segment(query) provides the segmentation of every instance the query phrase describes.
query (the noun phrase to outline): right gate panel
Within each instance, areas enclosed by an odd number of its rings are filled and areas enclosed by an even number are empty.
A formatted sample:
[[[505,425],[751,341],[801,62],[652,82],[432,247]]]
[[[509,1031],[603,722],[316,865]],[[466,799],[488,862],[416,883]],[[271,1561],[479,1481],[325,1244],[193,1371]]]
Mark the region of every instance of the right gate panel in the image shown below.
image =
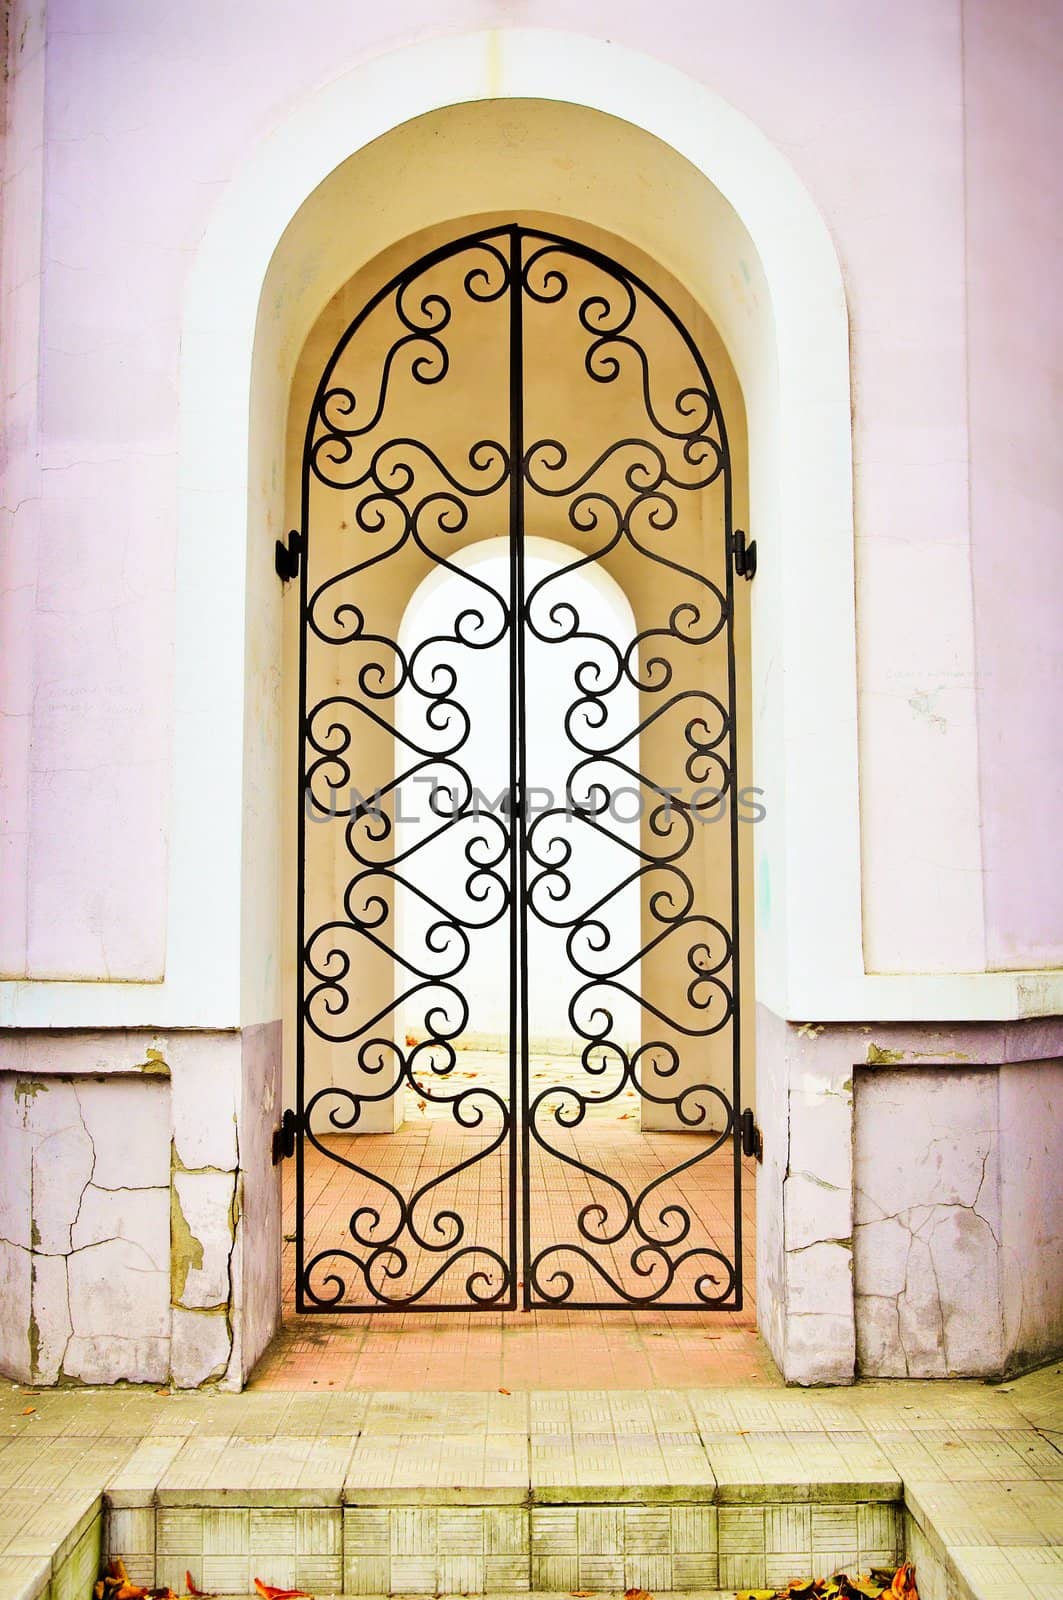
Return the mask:
[[[524,1300],[529,1306],[705,1308],[741,1306],[741,1216],[735,1107],[739,1104],[737,874],[730,466],[723,422],[709,375],[687,330],[647,286],[597,251],[546,235],[522,238],[523,396],[523,673],[527,700],[522,869],[525,1049],[523,1129]],[[542,972],[564,973],[562,1003],[572,1059],[556,1074],[535,1052],[536,1035],[556,1032],[559,997],[536,988]],[[592,583],[596,573],[627,596],[633,621],[623,631],[604,625]],[[539,538],[564,541],[566,557],[543,572],[531,557]]]

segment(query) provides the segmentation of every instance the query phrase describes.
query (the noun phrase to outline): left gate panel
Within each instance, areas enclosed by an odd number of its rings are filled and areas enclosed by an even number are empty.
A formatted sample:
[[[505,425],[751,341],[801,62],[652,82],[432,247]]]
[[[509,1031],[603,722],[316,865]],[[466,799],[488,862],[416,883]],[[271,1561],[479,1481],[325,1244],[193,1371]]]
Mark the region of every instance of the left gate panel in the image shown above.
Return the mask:
[[[511,619],[509,373],[509,239],[505,233],[460,240],[411,265],[368,303],[343,335],[321,377],[307,426],[303,458],[300,786],[297,1299],[299,1310],[443,1309],[511,1305],[515,1294],[514,1044],[512,984],[507,952],[515,947],[511,826],[499,796],[510,783]],[[469,1071],[470,1047],[494,1047],[492,1071]]]

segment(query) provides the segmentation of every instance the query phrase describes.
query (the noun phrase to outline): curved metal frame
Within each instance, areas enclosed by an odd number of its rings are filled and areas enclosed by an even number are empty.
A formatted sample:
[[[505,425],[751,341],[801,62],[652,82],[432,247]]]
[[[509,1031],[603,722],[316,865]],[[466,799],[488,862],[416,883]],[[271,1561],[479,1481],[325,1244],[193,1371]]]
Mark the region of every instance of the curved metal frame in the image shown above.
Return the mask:
[[[297,1205],[298,1310],[503,1309],[524,1306],[715,1308],[741,1307],[739,964],[731,463],[723,417],[705,361],[682,321],[649,285],[615,261],[581,242],[515,225],[465,235],[420,258],[383,286],[345,330],[319,380],[305,431],[301,488],[300,781],[308,809],[343,822],[351,869],[340,915],[308,931],[305,917],[308,817],[301,818],[298,860],[299,971]],[[418,385],[442,384],[452,364],[445,337],[455,303],[418,282],[434,267],[460,257],[468,302],[508,308],[509,437],[477,439],[459,470],[416,437],[375,437],[397,365]],[[525,439],[526,312],[567,301],[574,260],[601,273],[601,290],[582,297],[574,319],[588,379],[607,386],[633,363],[640,374],[648,436],[614,439],[591,465],[572,475],[562,439]],[[449,1109],[460,1127],[492,1131],[481,1150],[411,1194],[320,1141],[319,1117],[335,1132],[356,1131],[363,1105],[409,1087]],[[714,1129],[699,1152],[632,1196],[619,1178],[583,1164],[559,1139],[583,1121],[589,1105],[630,1092],[671,1107],[683,1127]],[[664,622],[620,643],[583,628],[576,606],[548,591],[565,577],[626,543],[689,588]],[[528,820],[525,655],[528,640],[587,644],[563,727],[576,754],[563,804]],[[403,651],[398,639],[371,633],[355,594],[360,576],[411,546],[477,591],[447,633]],[[695,842],[694,806],[624,759],[625,749],[664,715],[682,718],[686,776],[695,787],[714,783],[729,812],[730,905],[705,914],[682,859]],[[588,1086],[529,1094],[527,929],[532,917],[562,932],[578,986],[568,1006]],[[459,980],[477,934],[508,927],[510,1032],[508,1100],[489,1088],[454,1089],[455,1042],[470,1018]],[[509,815],[482,812],[462,756],[471,729],[452,655],[507,645],[509,651]],[[550,824],[561,817],[606,834],[607,774],[620,775],[653,797],[648,829],[653,848],[630,846],[631,871],[592,906],[572,909],[571,844]],[[360,717],[389,732],[408,765],[377,792],[385,801],[411,776],[435,776],[431,837],[400,852],[388,808],[336,807],[336,794],[350,784]],[[377,1185],[381,1200],[354,1211],[345,1243],[305,1258],[303,1141]],[[616,1040],[609,995],[626,994],[682,1043],[731,1031],[732,1098],[707,1082],[660,1092],[680,1070],[680,1048],[666,1036],[627,1050]],[[614,1202],[585,1204],[574,1217],[575,1239],[538,1246],[529,1205],[532,1147],[591,1176]],[[734,1257],[697,1240],[697,1217],[657,1193],[667,1180],[729,1147],[733,1164]],[[468,1238],[464,1217],[434,1197],[440,1183],[498,1151],[505,1153],[508,1210],[500,1249]],[[679,497],[721,483],[723,585],[652,548],[678,519]],[[454,562],[444,546],[467,526],[473,501],[494,495],[507,503],[508,591],[501,593]],[[312,586],[312,497],[321,490],[354,491],[356,530],[379,547]],[[566,499],[569,526],[594,547],[526,589],[525,522],[528,494]],[[662,407],[654,397],[650,359],[631,329],[640,306],[655,307],[683,342],[697,378]],[[624,984],[624,974],[668,940],[688,967],[687,1020],[666,1015]],[[378,309],[388,308],[399,326],[368,402],[335,378],[350,343]],[[376,1015],[351,1018],[348,979],[360,939],[389,954],[403,980]],[[435,898],[416,879],[416,852],[449,832],[468,863],[464,912]],[[627,960],[610,959],[607,901],[637,883],[657,928]],[[363,1086],[304,1093],[307,1035],[353,1047]],[[308,651],[355,643],[374,652],[337,692],[308,705]],[[705,645],[721,635],[726,642],[727,688],[676,687],[668,649]],[[396,886],[416,895],[433,915],[418,962],[401,954],[389,921]],[[594,739],[609,723],[609,695],[621,682],[661,701],[620,739]],[[386,1023],[414,998],[422,1005],[427,1039],[402,1048]],[[419,696],[427,732],[418,742],[396,726],[399,690]],[[438,1268],[409,1285],[412,1252],[438,1257]],[[627,499],[603,491],[605,471],[620,472]],[[601,1297],[576,1292],[580,1269],[601,1286]],[[606,1265],[621,1249],[635,1286]],[[449,1292],[456,1269],[463,1294]],[[430,1294],[446,1278],[441,1304]]]

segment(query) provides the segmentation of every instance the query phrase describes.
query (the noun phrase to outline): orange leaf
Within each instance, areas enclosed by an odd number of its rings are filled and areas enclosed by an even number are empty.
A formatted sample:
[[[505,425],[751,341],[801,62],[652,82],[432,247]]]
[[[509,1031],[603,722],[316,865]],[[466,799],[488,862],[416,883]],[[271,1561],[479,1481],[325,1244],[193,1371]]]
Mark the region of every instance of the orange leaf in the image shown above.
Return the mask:
[[[147,1587],[131,1584],[127,1582],[121,1585],[115,1592],[114,1600],[146,1600],[148,1593]]]
[[[407,1033],[405,1036],[405,1043],[407,1047],[414,1047],[417,1043],[417,1039],[415,1035]]]
[[[185,1582],[187,1594],[192,1597],[196,1597],[204,1595],[204,1591],[197,1587],[193,1579],[190,1571],[186,1570],[185,1577]]]
[[[27,1416],[36,1413],[36,1407],[32,1406],[28,1406],[21,1411],[22,1416]]]
[[[107,1576],[121,1585],[128,1585],[129,1581],[127,1570],[121,1557],[115,1557],[108,1562]]]
[[[904,1600],[919,1600],[914,1579],[914,1571],[912,1565],[908,1562],[904,1562],[897,1570],[894,1576],[890,1591],[892,1595],[900,1597]]]
[[[653,1597],[645,1590],[639,1587],[635,1587],[624,1591],[624,1600],[653,1600]]]
[[[426,1107],[426,1102],[423,1098],[417,1101],[417,1109],[423,1112]]]
[[[503,1387],[499,1387],[498,1391],[499,1393],[507,1396],[511,1394],[511,1391],[507,1388]]]
[[[596,1594],[596,1591],[577,1590],[575,1591],[568,1591],[573,1600],[590,1600],[590,1597]]]
[[[256,1590],[263,1600],[311,1600],[306,1591],[280,1588],[265,1584],[260,1578],[255,1577],[253,1581]]]

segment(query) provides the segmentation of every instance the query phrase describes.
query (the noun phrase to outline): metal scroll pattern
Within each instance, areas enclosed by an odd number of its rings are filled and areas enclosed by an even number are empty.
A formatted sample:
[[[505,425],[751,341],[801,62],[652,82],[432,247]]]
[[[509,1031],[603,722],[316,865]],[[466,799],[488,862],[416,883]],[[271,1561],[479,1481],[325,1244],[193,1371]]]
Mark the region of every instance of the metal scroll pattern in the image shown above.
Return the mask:
[[[334,351],[313,401],[303,457],[302,689],[301,1010],[296,1302],[301,1310],[461,1309],[548,1306],[705,1307],[740,1304],[740,1220],[735,1129],[738,1077],[730,463],[719,403],[693,340],[649,288],[614,262],[574,242],[513,227],[460,240],[411,266],[368,304]],[[563,796],[539,814],[483,808],[471,759],[470,675],[502,660],[511,680],[511,792],[525,794],[536,775],[524,771],[525,648],[578,649],[569,704],[554,710],[572,755]],[[529,1087],[527,929],[534,922],[563,938],[572,982],[567,1019],[581,1047],[581,1081],[534,1094]],[[490,940],[511,950],[509,1087],[459,1086],[458,1043],[471,1025],[465,975],[473,950]],[[374,1112],[408,1093],[450,1115],[444,1126],[468,1136],[448,1168],[411,1183],[352,1152]],[[547,425],[532,367],[550,319],[559,319],[588,398],[624,395],[620,436],[560,438]],[[587,1118],[633,1092],[646,1123],[699,1136],[669,1169],[640,1177],[592,1160]],[[428,405],[453,406],[463,380],[458,350],[471,332],[479,352],[503,346],[495,427],[442,451]],[[306,1249],[303,1141],[346,1170],[356,1197],[342,1242]],[[636,632],[619,641],[582,622],[576,582],[586,568],[624,564],[640,576]],[[388,596],[443,568],[460,596],[448,630],[404,644]],[[727,1146],[735,1168],[733,1252],[716,1247],[685,1187],[699,1165]],[[565,1238],[537,1234],[534,1173],[556,1163],[584,1186]],[[525,589],[524,535],[559,518],[576,558]],[[507,586],[494,586],[454,558],[462,546],[503,529],[513,553]],[[592,832],[625,858],[607,894],[581,892],[579,840]],[[706,896],[700,827],[714,807],[723,817],[724,895]],[[502,1183],[501,1223],[487,1236],[459,1198],[477,1167],[480,1186]],[[330,839],[335,913],[318,922],[308,888],[308,859]],[[344,562],[323,575],[314,566],[316,519],[339,516]],[[397,826],[402,793],[431,778],[429,822],[409,837]],[[624,787],[643,797],[637,843],[614,828],[609,798]],[[332,1082],[303,1094],[306,1041],[333,1052]],[[636,885],[643,911],[637,939],[621,930],[611,910]],[[429,868],[435,848],[465,862],[457,897]],[[618,1035],[619,998],[637,1003],[643,1023],[637,1045]],[[418,948],[397,937],[397,901],[417,903]],[[700,526],[705,559],[677,559],[677,530]],[[662,387],[643,326],[676,349]],[[638,722],[619,725],[616,690],[637,692]],[[702,1069],[710,1047],[727,1056],[729,1077]],[[386,983],[364,977],[384,960]]]
[[[348,1170],[357,1199],[342,1246],[329,1243],[299,1261],[297,1293],[301,1309],[385,1309],[429,1304],[497,1306],[514,1303],[513,1247],[502,1228],[483,1238],[455,1200],[463,1170],[503,1157],[512,1229],[514,1093],[504,1095],[486,1087],[458,1085],[456,1043],[471,1020],[461,980],[473,943],[512,922],[512,836],[508,820],[474,805],[474,782],[464,760],[472,727],[460,686],[478,657],[504,647],[511,634],[511,598],[453,562],[453,552],[480,501],[504,517],[510,476],[509,442],[491,436],[471,440],[460,466],[436,453],[430,436],[412,438],[391,420],[408,414],[421,394],[445,390],[452,366],[451,328],[480,314],[490,339],[510,286],[509,260],[488,238],[419,263],[367,308],[334,355],[316,398],[303,455],[308,518],[323,490],[343,493],[340,528],[351,562],[312,584],[304,577],[304,626],[311,666],[327,652],[342,658],[323,694],[304,689],[304,846],[309,833],[344,828],[336,876],[342,913],[303,933],[302,1024],[314,1038],[340,1050],[340,1082],[310,1091],[301,1102],[302,1136],[328,1160]],[[423,1107],[447,1107],[455,1128],[482,1135],[451,1168],[406,1185],[351,1154],[354,1142],[336,1137],[365,1130],[373,1108],[403,1106],[408,1088]],[[404,648],[387,602],[401,575],[443,569],[454,578],[461,596],[450,630]],[[429,859],[441,845],[465,857],[460,903],[445,903],[434,891]],[[430,796],[429,823],[408,840],[398,827],[403,794],[416,793],[419,779]],[[397,936],[397,900],[403,891],[417,903],[418,948]],[[386,982],[372,981],[374,956],[389,963]],[[303,1257],[303,1199],[300,1192],[298,1244]]]
[[[586,1179],[589,1197],[573,1209],[571,1235],[561,1240],[530,1222],[525,1233],[531,1304],[706,1307],[735,1302],[737,1256],[717,1248],[698,1209],[697,1169],[716,1152],[733,1141],[737,1080],[734,920],[734,749],[730,573],[724,538],[730,516],[729,460],[719,405],[706,369],[690,339],[650,291],[612,262],[567,241],[531,239],[526,246],[522,278],[529,330],[546,308],[569,314],[565,344],[589,389],[624,391],[623,422],[641,412],[642,427],[623,438],[582,438],[583,460],[561,438],[535,435],[530,409],[524,457],[527,527],[547,498],[562,500],[577,560],[541,579],[526,595],[524,627],[541,645],[578,646],[571,701],[558,716],[573,757],[562,799],[529,822],[526,844],[527,914],[562,934],[572,979],[568,1022],[582,1044],[580,1081],[529,1096],[524,1107],[527,1136],[547,1167],[557,1162]],[[620,1172],[589,1162],[588,1112],[630,1104],[633,1090],[643,1124],[702,1134],[674,1166],[638,1177],[635,1162]],[[581,621],[579,592],[570,580],[587,566],[621,561],[638,602],[634,636],[616,641]],[[579,859],[587,834],[607,835],[621,864],[607,893],[580,894]],[[617,1037],[617,1001],[637,1001],[643,1025],[637,1046]],[[635,941],[613,910],[633,883],[640,890],[641,932]],[[642,823],[635,841],[617,829],[615,800],[622,792],[637,800]],[[704,840],[720,838],[717,894],[705,893]],[[623,684],[637,690],[638,724],[627,724],[617,702]],[[678,530],[699,556],[698,570],[677,558]],[[731,1071],[706,1073],[709,1040]],[[703,534],[703,507],[714,492],[720,514]],[[526,1193],[533,1163],[524,1162]]]

